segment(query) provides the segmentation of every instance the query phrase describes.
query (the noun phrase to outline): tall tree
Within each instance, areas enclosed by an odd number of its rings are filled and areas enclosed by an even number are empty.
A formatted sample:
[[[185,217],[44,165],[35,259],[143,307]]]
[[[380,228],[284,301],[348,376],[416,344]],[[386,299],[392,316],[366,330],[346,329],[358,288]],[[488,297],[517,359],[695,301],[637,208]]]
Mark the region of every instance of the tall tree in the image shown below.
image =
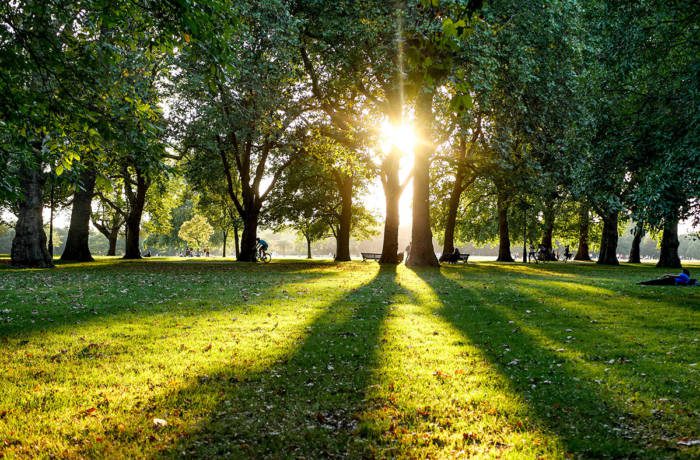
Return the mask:
[[[186,126],[182,144],[194,154],[204,150],[216,153],[220,160],[219,173],[227,180],[229,196],[244,223],[239,261],[255,262],[255,246],[260,213],[266,200],[284,171],[300,153],[305,130],[303,116],[308,106],[299,78],[298,48],[295,41],[297,24],[284,1],[267,2],[244,2],[235,4],[217,4],[211,13],[212,23],[203,23],[182,51],[178,65],[183,69],[174,86],[179,98],[178,106],[186,118],[179,121]],[[240,183],[240,192],[234,185]],[[194,120],[190,113],[196,113]]]

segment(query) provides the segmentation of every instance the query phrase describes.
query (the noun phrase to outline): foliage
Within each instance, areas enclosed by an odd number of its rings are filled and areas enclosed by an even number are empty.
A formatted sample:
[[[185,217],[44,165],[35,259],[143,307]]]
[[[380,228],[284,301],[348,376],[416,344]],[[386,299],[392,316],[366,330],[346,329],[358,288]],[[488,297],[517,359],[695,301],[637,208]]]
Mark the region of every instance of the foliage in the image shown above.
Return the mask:
[[[179,238],[187,242],[191,246],[199,249],[203,249],[206,247],[213,232],[213,228],[208,222],[205,217],[198,215],[194,215],[191,219],[183,223],[178,233]]]

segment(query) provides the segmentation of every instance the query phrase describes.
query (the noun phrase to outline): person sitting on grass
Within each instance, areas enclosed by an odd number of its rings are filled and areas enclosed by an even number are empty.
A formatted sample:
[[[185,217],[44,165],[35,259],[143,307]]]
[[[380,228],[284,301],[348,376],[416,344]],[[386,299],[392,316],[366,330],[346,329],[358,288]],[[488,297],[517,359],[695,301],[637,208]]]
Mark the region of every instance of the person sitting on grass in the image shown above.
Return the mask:
[[[673,285],[682,286],[695,285],[698,281],[690,278],[690,272],[686,269],[682,269],[682,272],[677,275],[667,274],[659,278],[640,282],[637,284],[644,285]]]
[[[267,252],[269,246],[267,242],[265,240],[258,238],[256,238],[256,242],[257,242],[256,246],[258,250],[258,257],[261,258],[265,252]]]

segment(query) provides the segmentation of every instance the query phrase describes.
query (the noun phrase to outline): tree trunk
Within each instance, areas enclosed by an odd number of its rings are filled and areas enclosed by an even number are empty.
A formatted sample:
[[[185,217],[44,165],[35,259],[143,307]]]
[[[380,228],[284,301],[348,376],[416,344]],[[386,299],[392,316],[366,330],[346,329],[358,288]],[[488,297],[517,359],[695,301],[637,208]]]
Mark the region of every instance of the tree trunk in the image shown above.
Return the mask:
[[[637,222],[634,231],[634,236],[629,256],[628,263],[633,263],[637,264],[641,263],[641,259],[640,248],[642,239],[644,235],[644,226],[643,222]]]
[[[582,204],[579,210],[579,242],[577,252],[574,257],[574,260],[583,261],[591,261],[588,244],[589,232],[589,227],[590,223],[588,207]]]
[[[250,211],[243,216],[244,225],[241,240],[240,254],[237,258],[238,261],[249,262],[254,262],[257,260],[256,253],[256,242],[259,211]]]
[[[620,265],[617,256],[618,232],[618,211],[606,213],[603,217],[603,234],[601,240],[601,245],[600,252],[597,264],[608,265]]]
[[[544,230],[541,243],[545,248],[550,258],[553,254],[553,235],[555,215],[554,210],[554,205],[552,201],[545,204],[545,207],[543,215],[544,217]]]
[[[656,266],[660,268],[681,268],[681,262],[678,253],[679,242],[678,233],[678,220],[673,221],[667,221],[664,226],[661,244],[659,260]]]
[[[117,228],[115,232],[108,237],[109,246],[107,256],[115,256],[116,254],[116,248],[118,237],[118,230]]]
[[[125,252],[124,259],[141,259],[140,246],[140,226],[145,205],[146,196],[150,183],[144,176],[141,170],[135,166],[136,178],[136,191],[134,192],[131,185],[132,181],[127,169],[124,169],[125,193],[127,200],[129,209],[126,218],[126,225]]]
[[[447,218],[445,224],[444,241],[440,260],[443,261],[446,257],[454,252],[454,236],[457,214],[460,200],[463,190],[463,182],[465,174],[463,162],[460,162],[457,168],[455,179],[455,181],[449,197]]]
[[[312,259],[311,246],[311,239],[306,235],[304,235],[307,243],[307,259]],[[337,258],[336,256],[336,260],[338,260]]]
[[[43,209],[42,190],[45,179],[40,170],[25,170],[20,178],[23,195],[19,204],[18,220],[15,226],[15,235],[12,242],[11,255],[12,265],[16,267],[37,267],[42,268],[53,267],[52,259],[48,253],[46,235],[43,228],[43,218],[42,213]]]
[[[413,216],[411,238],[411,250],[406,265],[411,267],[426,266],[439,266],[432,242],[432,234],[430,222],[430,206],[429,197],[431,156],[434,152],[434,146],[430,141],[433,124],[433,114],[432,109],[433,93],[423,91],[418,96],[416,102],[416,118],[418,126],[418,138],[423,140],[415,147],[414,158],[413,181]]]
[[[382,253],[379,264],[396,264],[400,263],[398,256],[399,245],[398,244],[399,222],[399,203],[402,191],[399,175],[399,163],[400,159],[398,150],[394,149],[383,163],[384,175],[385,175],[382,182],[385,194],[386,212],[383,241]]]
[[[89,237],[89,228],[92,209],[91,205],[95,187],[96,179],[96,172],[92,167],[88,167],[81,172],[78,185],[74,194],[71,216],[70,225],[64,250],[61,257],[62,261],[88,262],[94,260],[91,254],[88,243]]]
[[[237,225],[234,225],[234,242],[235,256],[237,260],[240,255],[239,234],[239,229]]]
[[[139,209],[135,208],[130,210],[129,214],[126,220],[125,237],[125,252],[124,259],[141,259],[140,246],[140,226],[143,208]]]
[[[510,248],[509,226],[508,221],[508,205],[507,200],[503,193],[499,192],[497,198],[499,237],[499,251],[497,261],[502,262],[515,262],[511,255]]]
[[[223,238],[223,242],[222,257],[225,258],[226,256],[226,252],[227,242],[228,232],[225,230],[223,230],[222,233]]]
[[[336,243],[336,261],[350,261],[350,240],[352,217],[352,204],[353,178],[351,175],[347,175],[340,173],[337,178],[341,199],[341,212]],[[310,245],[309,241],[308,259],[311,259]]]

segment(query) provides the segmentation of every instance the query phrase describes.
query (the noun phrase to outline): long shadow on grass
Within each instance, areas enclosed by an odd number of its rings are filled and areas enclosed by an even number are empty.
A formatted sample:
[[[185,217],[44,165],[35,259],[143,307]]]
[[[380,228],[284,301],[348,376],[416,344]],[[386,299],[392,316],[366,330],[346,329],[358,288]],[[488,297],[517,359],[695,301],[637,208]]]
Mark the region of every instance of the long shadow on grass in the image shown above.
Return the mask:
[[[337,275],[328,271],[328,264],[278,264],[273,267],[250,265],[233,270],[226,265],[184,264],[165,264],[166,270],[158,270],[159,264],[152,265],[137,262],[133,264],[104,265],[46,271],[5,272],[0,279],[0,309],[10,308],[11,322],[0,322],[0,339],[6,342],[13,338],[22,342],[36,334],[64,328],[81,328],[92,323],[106,323],[125,320],[133,321],[145,316],[176,313],[185,316],[194,316],[217,310],[245,307],[270,301],[289,284],[312,283],[317,279]]]
[[[449,322],[469,340],[481,349],[494,368],[510,379],[513,389],[523,395],[531,408],[532,415],[557,436],[568,450],[586,458],[615,457],[658,457],[662,452],[647,450],[634,439],[634,428],[627,425],[630,421],[628,415],[614,398],[602,391],[600,385],[587,379],[586,374],[552,350],[545,348],[538,338],[517,328],[503,309],[507,307],[473,289],[469,289],[433,270],[429,271],[417,270],[417,275],[433,288],[442,305],[436,313]],[[468,304],[457,303],[449,294],[461,291],[459,298]]]
[[[362,442],[353,435],[377,358],[378,343],[390,298],[401,289],[396,282],[396,266],[381,266],[376,276],[370,282],[332,303],[327,309],[308,329],[309,333],[297,347],[270,369],[253,375],[237,375],[232,369],[223,369],[210,381],[180,391],[171,398],[174,405],[185,405],[195,394],[208,393],[219,402],[206,420],[202,422],[176,446],[166,452],[165,456],[252,458],[269,457],[317,458],[343,456],[361,456]]]

